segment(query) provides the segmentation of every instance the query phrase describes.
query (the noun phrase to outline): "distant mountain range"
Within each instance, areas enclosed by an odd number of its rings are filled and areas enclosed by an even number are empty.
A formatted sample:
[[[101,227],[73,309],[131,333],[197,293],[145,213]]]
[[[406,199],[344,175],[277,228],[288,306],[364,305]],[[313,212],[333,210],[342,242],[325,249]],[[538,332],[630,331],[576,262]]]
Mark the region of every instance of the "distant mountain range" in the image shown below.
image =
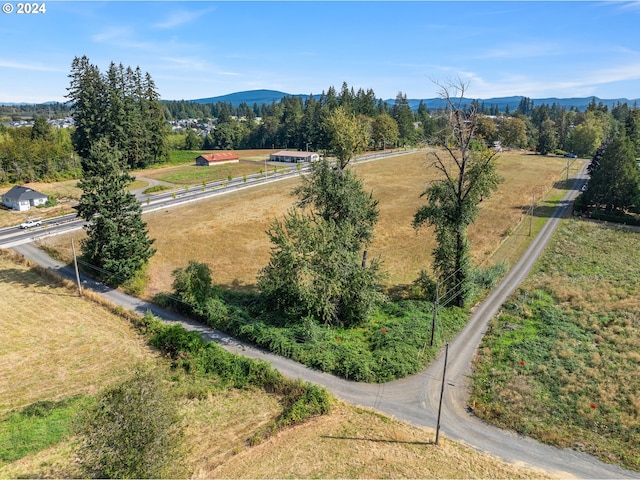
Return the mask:
[[[195,103],[201,104],[223,102],[236,106],[245,103],[252,107],[255,102],[259,105],[263,103],[268,104],[279,101],[284,97],[291,96],[307,98],[308,94],[291,94],[273,90],[251,90],[213,97],[190,100]],[[595,98],[596,103],[602,103],[610,108],[619,103],[627,103],[630,107],[635,103],[640,104],[640,99],[634,99],[630,100],[625,98],[611,99],[601,99],[597,97],[585,97],[583,98],[546,98],[532,99],[534,106],[546,104],[550,105],[555,104],[569,108],[573,107],[580,110],[585,110],[589,103]],[[507,105],[511,111],[516,110],[523,96],[512,96],[484,99],[477,99],[480,104],[484,103],[485,107],[497,106],[500,111],[505,111]],[[428,109],[437,109],[444,107],[444,101],[439,98],[422,99]],[[421,99],[407,99],[411,109],[417,109]],[[462,103],[467,106],[475,99],[465,98]],[[390,105],[394,105],[395,99],[384,100]],[[313,95],[317,100],[321,95]]]
[[[259,105],[264,104],[268,105],[274,102],[278,102],[284,97],[300,97],[305,100],[309,94],[291,94],[274,90],[261,89],[233,93],[220,96],[188,100],[195,103],[204,104],[222,102],[228,103],[236,107],[243,103],[253,106],[255,102]],[[583,97],[581,98],[532,98],[534,106],[555,104],[569,108],[573,107],[579,110],[584,111],[590,102],[595,98],[596,103],[602,103],[610,108],[619,103],[626,103],[630,106],[640,105],[640,99],[628,99],[624,98],[610,99],[602,99],[598,97]],[[486,109],[495,106],[503,113],[508,105],[510,111],[516,110],[523,96],[511,96],[483,99],[477,99],[480,104],[484,103]],[[428,109],[438,109],[446,106],[441,98],[430,98],[428,99],[408,99],[408,103],[415,111],[422,100]],[[0,102],[0,106],[17,106],[36,105],[31,103]],[[462,103],[466,106],[471,103],[474,99],[464,98]],[[395,103],[395,99],[383,100],[391,106]],[[55,104],[59,102],[45,102],[38,105]],[[315,94],[314,98],[319,99],[321,95]]]

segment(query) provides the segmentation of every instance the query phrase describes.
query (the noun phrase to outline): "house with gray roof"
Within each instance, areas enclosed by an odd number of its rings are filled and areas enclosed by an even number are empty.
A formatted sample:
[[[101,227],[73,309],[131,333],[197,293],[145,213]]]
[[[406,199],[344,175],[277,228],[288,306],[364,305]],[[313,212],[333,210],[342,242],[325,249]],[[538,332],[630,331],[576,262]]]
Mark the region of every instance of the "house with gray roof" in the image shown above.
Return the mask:
[[[28,210],[32,207],[43,205],[47,202],[48,197],[46,195],[24,186],[15,186],[2,196],[2,204],[11,209],[20,211],[24,211]]]

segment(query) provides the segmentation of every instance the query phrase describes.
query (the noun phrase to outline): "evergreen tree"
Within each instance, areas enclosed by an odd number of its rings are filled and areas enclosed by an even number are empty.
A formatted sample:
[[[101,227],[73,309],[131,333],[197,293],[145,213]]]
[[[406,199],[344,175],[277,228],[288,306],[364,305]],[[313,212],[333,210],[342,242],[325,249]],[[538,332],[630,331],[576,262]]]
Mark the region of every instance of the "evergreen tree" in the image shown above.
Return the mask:
[[[626,135],[633,144],[636,157],[640,157],[640,109],[634,108],[629,110],[624,124],[625,126],[625,131]]]
[[[533,110],[534,103],[530,98],[526,97],[522,97],[520,101],[516,111],[522,114],[523,115],[527,116],[531,114]],[[509,109],[507,104],[507,109],[506,113],[509,114]]]
[[[399,132],[399,140],[401,143],[410,144],[414,143],[416,138],[416,131],[414,125],[414,120],[413,113],[409,105],[406,95],[398,91],[392,111],[392,117],[397,121]]]
[[[146,166],[168,156],[168,128],[164,114],[165,110],[161,104],[153,82],[149,74],[143,75],[138,67],[135,71],[112,62],[105,74],[101,74],[98,68],[90,63],[87,56],[74,58],[70,76],[70,85],[67,96],[71,105],[75,126],[73,137],[74,147],[83,160],[83,167],[94,141],[106,139],[111,146],[122,152],[123,157],[131,168],[138,168]]]
[[[148,237],[146,226],[141,217],[141,207],[135,196],[128,191],[128,187],[134,178],[130,176],[119,151],[110,146],[105,138],[94,143],[89,153],[79,186],[83,191],[78,207],[78,215],[90,223],[86,226],[87,237],[82,246],[83,255],[87,262],[103,271],[107,284],[120,285],[133,279],[145,267],[156,250],[151,247],[153,240]]]
[[[624,133],[614,137],[602,153],[597,168],[591,168],[592,172],[588,190],[584,193],[586,203],[604,207],[607,212],[622,211],[639,202],[640,180],[640,171],[637,165],[634,147],[629,138]]]
[[[51,127],[47,121],[44,117],[36,117],[34,120],[34,124],[31,130],[31,140],[37,140],[50,141],[53,136]]]
[[[72,139],[75,150],[83,160],[89,157],[89,154],[92,144],[105,135],[107,107],[106,90],[103,79],[98,68],[90,63],[87,57],[74,57],[70,76],[70,85],[67,97],[71,104],[75,128],[72,135]]]
[[[557,144],[557,138],[555,129],[555,125],[553,121],[549,119],[543,121],[539,129],[538,142],[537,140],[536,151],[542,155],[546,155],[551,152],[556,148]]]

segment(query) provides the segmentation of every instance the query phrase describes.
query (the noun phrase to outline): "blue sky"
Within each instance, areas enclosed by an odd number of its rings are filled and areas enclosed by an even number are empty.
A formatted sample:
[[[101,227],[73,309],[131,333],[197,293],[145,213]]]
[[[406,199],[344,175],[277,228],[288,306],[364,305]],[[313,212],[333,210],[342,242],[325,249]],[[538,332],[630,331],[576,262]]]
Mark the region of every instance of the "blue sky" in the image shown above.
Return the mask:
[[[71,62],[75,56],[86,55],[104,71],[111,60],[150,72],[163,99],[195,99],[254,89],[273,89],[289,93],[318,94],[332,85],[339,89],[344,81],[355,88],[373,89],[378,98],[394,98],[400,90],[410,98],[431,98],[437,96],[438,84],[459,78],[469,84],[468,96],[476,98],[522,95],[533,98],[560,97],[640,98],[640,2],[508,2],[425,2],[343,1],[233,2],[112,1],[108,2],[46,1],[46,14],[15,14],[18,2],[1,0],[14,6],[14,13],[0,13],[0,102],[27,102],[64,101]]]

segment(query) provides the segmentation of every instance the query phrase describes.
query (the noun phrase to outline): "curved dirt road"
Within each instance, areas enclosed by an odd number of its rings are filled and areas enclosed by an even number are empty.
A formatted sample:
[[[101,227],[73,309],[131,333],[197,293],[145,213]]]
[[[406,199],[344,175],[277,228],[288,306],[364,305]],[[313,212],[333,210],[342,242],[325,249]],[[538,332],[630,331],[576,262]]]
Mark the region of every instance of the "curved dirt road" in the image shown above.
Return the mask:
[[[479,450],[490,453],[507,461],[526,464],[565,476],[575,476],[581,478],[640,478],[640,474],[601,462],[592,456],[568,449],[562,449],[541,444],[531,439],[488,425],[469,413],[467,406],[469,391],[468,375],[473,357],[489,321],[503,303],[527,275],[558,225],[559,221],[585,181],[583,169],[570,190],[524,256],[486,300],[480,304],[466,327],[450,344],[441,426],[442,432],[450,438],[462,441]],[[83,283],[117,304],[143,314],[148,310],[166,321],[183,323],[186,328],[200,332],[206,339],[218,342],[229,350],[250,357],[266,360],[288,377],[303,379],[324,386],[335,396],[351,403],[371,407],[419,426],[435,427],[442,377],[444,359],[442,355],[425,371],[407,378],[384,384],[365,384],[347,381],[309,368],[292,361],[244,344],[222,333],[153,305],[85,279]],[[32,245],[20,245],[15,250],[45,267],[51,268],[68,277],[74,278],[73,270],[52,259]]]

